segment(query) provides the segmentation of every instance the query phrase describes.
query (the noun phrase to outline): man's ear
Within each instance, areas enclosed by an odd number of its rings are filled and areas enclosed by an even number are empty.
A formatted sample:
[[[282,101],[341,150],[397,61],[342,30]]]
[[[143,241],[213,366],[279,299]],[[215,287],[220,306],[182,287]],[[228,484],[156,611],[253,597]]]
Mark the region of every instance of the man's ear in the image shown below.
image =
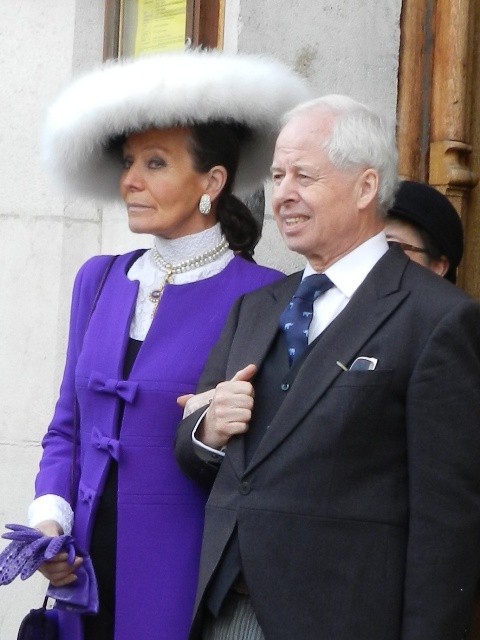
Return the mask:
[[[212,201],[216,199],[221,192],[224,187],[228,177],[227,170],[222,165],[218,165],[211,168],[207,175],[207,180],[205,189],[205,193],[209,194]]]
[[[360,210],[366,209],[372,202],[375,198],[378,191],[379,178],[377,171],[372,168],[369,168],[364,171],[359,178],[358,183],[358,199],[357,203]]]
[[[444,254],[440,258],[436,259],[430,259],[428,264],[428,268],[435,273],[443,277],[448,272],[450,265],[448,258]]]

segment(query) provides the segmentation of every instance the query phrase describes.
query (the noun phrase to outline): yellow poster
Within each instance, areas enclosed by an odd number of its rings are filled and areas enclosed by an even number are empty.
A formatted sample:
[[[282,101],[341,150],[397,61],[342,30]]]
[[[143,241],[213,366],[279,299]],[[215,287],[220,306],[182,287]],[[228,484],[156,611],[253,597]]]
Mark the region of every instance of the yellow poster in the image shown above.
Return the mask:
[[[151,52],[175,49],[183,49],[185,41],[186,15],[186,8],[187,0],[138,0],[137,26],[135,40],[135,55]]]

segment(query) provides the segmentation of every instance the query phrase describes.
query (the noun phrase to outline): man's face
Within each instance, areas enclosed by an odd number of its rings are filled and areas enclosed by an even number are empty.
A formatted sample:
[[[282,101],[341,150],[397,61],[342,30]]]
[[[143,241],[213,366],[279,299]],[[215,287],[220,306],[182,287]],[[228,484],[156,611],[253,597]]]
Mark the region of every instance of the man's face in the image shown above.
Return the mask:
[[[288,248],[305,256],[316,270],[321,271],[381,229],[382,224],[375,214],[374,207],[370,207],[369,214],[359,210],[359,199],[363,195],[365,171],[358,168],[346,171],[337,169],[332,165],[322,147],[329,134],[332,123],[331,116],[318,112],[299,114],[283,128],[277,140],[272,167],[273,189],[272,204],[277,225]]]

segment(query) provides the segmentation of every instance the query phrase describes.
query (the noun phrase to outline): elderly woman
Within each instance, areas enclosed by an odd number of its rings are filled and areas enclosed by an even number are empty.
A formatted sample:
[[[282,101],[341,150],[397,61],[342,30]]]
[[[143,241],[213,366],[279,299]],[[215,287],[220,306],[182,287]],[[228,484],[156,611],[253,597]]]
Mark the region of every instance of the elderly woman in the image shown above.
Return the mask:
[[[98,615],[86,616],[63,610],[59,613],[60,640],[99,639],[185,640],[188,633],[196,586],[206,492],[181,474],[173,458],[173,437],[182,412],[176,398],[194,391],[208,353],[218,335],[234,299],[281,276],[279,272],[256,265],[251,257],[260,232],[248,208],[235,196],[256,190],[268,173],[275,135],[281,114],[307,95],[302,80],[278,62],[255,56],[237,56],[213,52],[187,51],[107,64],[70,85],[49,109],[43,147],[47,168],[64,192],[108,201],[121,195],[126,205],[130,230],[153,235],[153,248],[124,255],[92,257],[79,271],[74,286],[66,367],[54,416],[42,443],[44,450],[36,483],[36,497],[29,510],[30,524],[50,536],[72,531],[77,547],[91,556],[98,582],[100,606]],[[40,568],[54,585],[75,585],[80,556],[71,565],[61,553]]]
[[[434,187],[426,183],[403,179],[396,193],[394,202],[385,219],[385,231],[390,244],[398,244],[409,258],[450,281],[456,284],[456,273],[463,254],[464,244],[462,223],[458,214],[448,198]]]

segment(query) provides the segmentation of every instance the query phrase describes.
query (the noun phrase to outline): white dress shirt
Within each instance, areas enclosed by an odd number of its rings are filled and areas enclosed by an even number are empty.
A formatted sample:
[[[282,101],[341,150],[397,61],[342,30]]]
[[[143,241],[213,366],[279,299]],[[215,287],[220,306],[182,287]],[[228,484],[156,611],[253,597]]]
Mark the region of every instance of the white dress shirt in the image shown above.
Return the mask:
[[[346,306],[355,292],[381,257],[385,254],[389,247],[386,238],[385,233],[382,231],[366,241],[333,264],[324,272],[332,282],[334,286],[323,294],[314,302],[312,319],[309,329],[309,343],[322,333],[325,329],[339,314]],[[316,272],[309,263],[306,264],[302,279]]]

